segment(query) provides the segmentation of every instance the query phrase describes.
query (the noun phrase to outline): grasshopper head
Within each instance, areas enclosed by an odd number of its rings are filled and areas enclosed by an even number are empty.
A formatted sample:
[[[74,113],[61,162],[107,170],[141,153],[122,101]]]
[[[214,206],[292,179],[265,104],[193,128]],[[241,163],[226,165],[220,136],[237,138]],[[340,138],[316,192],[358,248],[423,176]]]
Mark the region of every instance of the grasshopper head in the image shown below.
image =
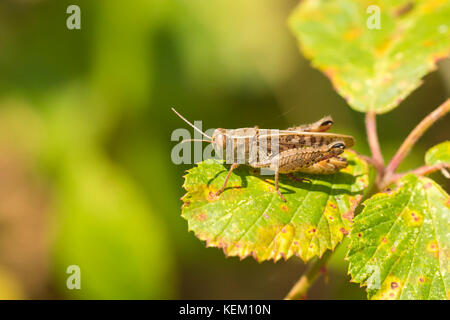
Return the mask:
[[[333,156],[337,156],[343,153],[345,149],[346,145],[345,145],[344,141],[335,141],[330,144],[329,145],[329,151]]]
[[[215,129],[212,136],[212,143],[215,150],[217,151],[221,150],[225,150],[226,146],[226,129],[218,128],[219,129]]]
[[[331,116],[327,116],[314,123],[314,125],[315,127],[317,132],[324,132],[328,130],[333,124],[333,120],[332,120]]]

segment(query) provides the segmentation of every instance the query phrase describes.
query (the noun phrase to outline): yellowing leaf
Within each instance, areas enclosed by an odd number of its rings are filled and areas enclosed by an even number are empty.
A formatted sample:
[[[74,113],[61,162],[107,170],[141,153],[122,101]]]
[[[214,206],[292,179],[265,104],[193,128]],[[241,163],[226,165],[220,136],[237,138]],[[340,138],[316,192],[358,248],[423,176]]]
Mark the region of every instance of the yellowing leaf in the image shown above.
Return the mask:
[[[398,106],[400,102],[421,84],[421,78],[436,68],[436,61],[448,56],[450,49],[450,1],[434,0],[336,0],[332,1],[322,0],[306,0],[301,2],[290,18],[290,26],[300,43],[301,50],[312,62],[313,66],[321,70],[329,77],[338,93],[345,98],[353,109],[363,112],[372,110],[378,113],[385,113]]]
[[[450,244],[450,199],[447,193],[431,179],[410,174],[402,178],[398,183],[395,190],[388,190],[384,193],[379,193],[363,203],[365,208],[356,218],[350,237],[351,242],[347,257],[350,261],[349,270],[353,281],[367,286],[368,296],[372,299],[448,299],[450,295],[450,266],[449,262]]]
[[[334,248],[350,230],[354,210],[369,182],[368,165],[351,152],[347,151],[345,155],[349,162],[349,166],[332,176],[317,176],[300,175],[309,178],[311,182],[298,182],[280,174],[280,189],[288,202],[283,202],[275,191],[272,175],[259,175],[257,170],[242,165],[232,173],[226,190],[218,198],[213,194],[222,186],[229,167],[215,160],[208,160],[189,170],[184,185],[187,193],[183,198],[182,216],[188,221],[189,229],[193,231],[199,239],[206,241],[208,246],[222,248],[226,255],[244,258],[251,255],[258,261],[273,259],[275,261],[297,255],[306,261],[317,255],[321,256],[326,250]]]

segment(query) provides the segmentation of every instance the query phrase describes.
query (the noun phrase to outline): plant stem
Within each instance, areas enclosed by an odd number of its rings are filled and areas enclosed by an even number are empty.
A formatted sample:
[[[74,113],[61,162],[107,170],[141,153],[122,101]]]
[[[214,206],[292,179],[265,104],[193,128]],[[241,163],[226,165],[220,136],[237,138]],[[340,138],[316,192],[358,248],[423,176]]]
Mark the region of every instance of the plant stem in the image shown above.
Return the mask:
[[[449,169],[450,168],[450,164],[448,163],[438,163],[440,164],[430,165],[425,165],[409,171],[403,173],[395,174],[391,175],[391,180],[386,182],[387,185],[399,179],[406,174],[412,173],[420,176],[427,175],[439,170],[443,170],[443,174],[448,178],[450,178],[450,177],[445,169]]]
[[[329,250],[325,252],[321,259],[317,259],[310,263],[306,271],[300,278],[292,288],[285,298],[285,300],[298,300],[306,298],[306,294],[312,283],[316,280],[325,264],[327,263],[333,252]]]
[[[384,180],[381,186],[385,186],[395,172],[398,167],[402,161],[410,151],[416,142],[432,124],[445,115],[450,111],[450,99],[447,99],[444,103],[428,115],[412,130],[390,162],[386,168]]]
[[[372,155],[373,163],[379,174],[382,174],[384,171],[384,160],[380,149],[377,132],[376,123],[376,115],[374,111],[370,111],[366,113],[365,123],[368,141],[371,151]]]

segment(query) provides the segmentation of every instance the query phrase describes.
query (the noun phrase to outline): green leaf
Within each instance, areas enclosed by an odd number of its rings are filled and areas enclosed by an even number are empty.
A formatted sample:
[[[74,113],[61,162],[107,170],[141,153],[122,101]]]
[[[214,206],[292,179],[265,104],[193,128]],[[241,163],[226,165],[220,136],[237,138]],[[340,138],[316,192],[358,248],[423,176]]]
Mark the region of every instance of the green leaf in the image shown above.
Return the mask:
[[[338,93],[345,98],[353,109],[363,112],[371,110],[380,113],[385,113],[398,106],[400,102],[421,84],[421,78],[431,71],[436,69],[436,60],[448,57],[450,50],[450,2],[437,0],[361,0],[357,1],[347,0],[328,1],[324,0],[306,0],[301,2],[291,16],[289,21],[291,28],[299,40],[301,49],[305,56],[312,60],[313,66],[321,70],[329,77]],[[367,11],[370,4],[380,7],[380,29],[369,29],[367,25],[374,21],[374,12]]]
[[[428,150],[425,156],[425,161],[427,165],[433,165],[441,163],[450,163],[450,141],[446,141],[446,142],[441,143],[433,147]]]
[[[218,198],[213,195],[223,184],[229,167],[218,161],[206,160],[188,171],[184,185],[187,193],[183,198],[182,216],[188,221],[189,230],[193,231],[199,239],[206,241],[208,246],[222,248],[227,256],[238,256],[242,259],[252,254],[257,261],[287,259],[295,254],[306,261],[317,255],[321,256],[327,249],[333,249],[350,230],[354,210],[361,198],[362,193],[369,183],[369,166],[352,152],[346,151],[345,156],[349,162],[349,166],[338,173],[330,176],[316,176],[300,175],[309,179],[312,183],[295,181],[284,175],[280,175],[280,189],[288,202],[283,202],[275,191],[272,175],[258,175],[258,170],[245,166],[241,166],[233,172],[228,183],[228,187]]]
[[[355,218],[354,225],[350,235],[351,242],[347,256],[349,260],[349,271],[353,281],[367,286],[368,297],[372,299],[448,299],[450,295],[450,266],[449,262],[450,238],[450,202],[449,195],[437,184],[429,178],[408,174],[399,181],[394,190],[387,189],[386,193],[379,193],[364,202],[365,209]]]

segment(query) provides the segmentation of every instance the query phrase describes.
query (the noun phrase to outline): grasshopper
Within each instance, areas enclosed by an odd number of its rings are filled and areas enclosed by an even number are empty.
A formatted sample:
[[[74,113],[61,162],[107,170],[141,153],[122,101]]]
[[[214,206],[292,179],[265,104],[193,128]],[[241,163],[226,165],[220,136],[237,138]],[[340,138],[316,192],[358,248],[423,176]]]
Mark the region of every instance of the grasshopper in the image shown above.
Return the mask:
[[[309,174],[319,174],[326,175],[333,174],[346,167],[347,163],[346,159],[339,157],[345,149],[354,146],[354,137],[347,135],[334,134],[325,132],[332,126],[333,120],[329,115],[313,123],[290,128],[283,130],[251,128],[231,129],[218,128],[214,130],[212,136],[207,135],[187,120],[172,108],[179,117],[209,140],[200,140],[212,144],[216,154],[223,156],[224,151],[228,163],[232,163],[223,185],[214,195],[219,196],[225,189],[232,172],[241,164],[245,164],[255,168],[269,168],[275,172],[274,177],[275,189],[281,199],[287,202],[279,189],[279,174],[286,174],[293,179],[299,181],[308,181],[308,179],[296,178],[292,173],[297,172]]]

